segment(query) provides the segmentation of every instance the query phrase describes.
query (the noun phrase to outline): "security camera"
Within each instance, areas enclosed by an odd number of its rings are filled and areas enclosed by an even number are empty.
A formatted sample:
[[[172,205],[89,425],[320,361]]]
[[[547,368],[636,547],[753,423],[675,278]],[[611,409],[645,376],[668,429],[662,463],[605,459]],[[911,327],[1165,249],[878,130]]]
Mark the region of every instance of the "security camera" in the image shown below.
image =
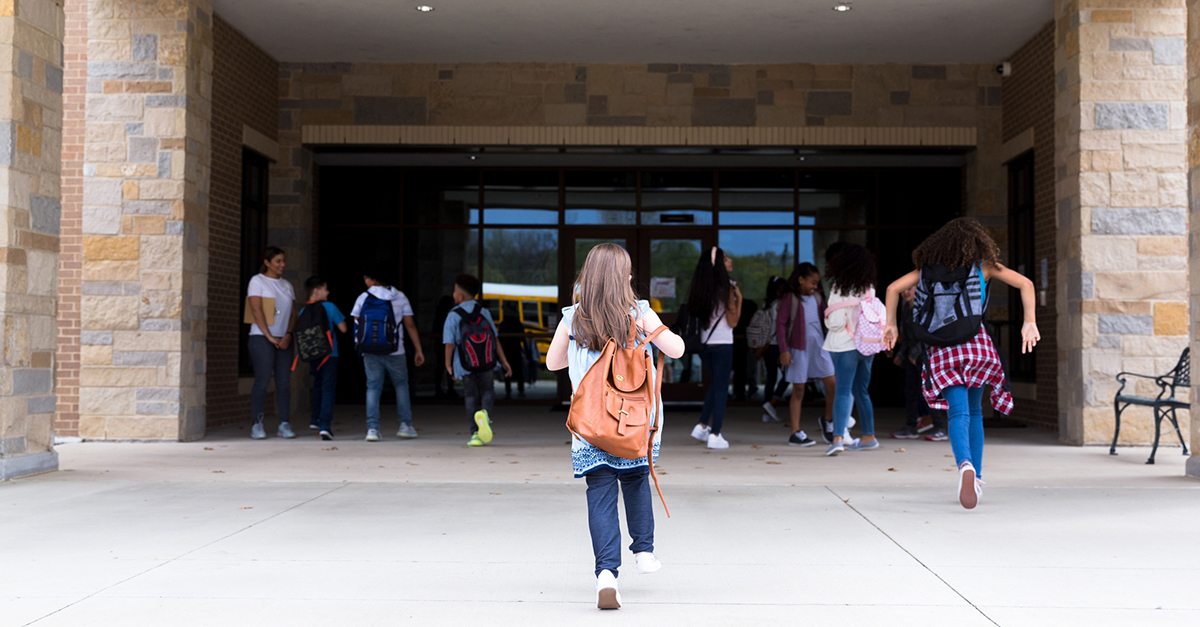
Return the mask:
[[[1011,63],[1007,62],[1003,62],[996,66],[995,71],[1003,77],[1010,77],[1012,74],[1012,67]]]

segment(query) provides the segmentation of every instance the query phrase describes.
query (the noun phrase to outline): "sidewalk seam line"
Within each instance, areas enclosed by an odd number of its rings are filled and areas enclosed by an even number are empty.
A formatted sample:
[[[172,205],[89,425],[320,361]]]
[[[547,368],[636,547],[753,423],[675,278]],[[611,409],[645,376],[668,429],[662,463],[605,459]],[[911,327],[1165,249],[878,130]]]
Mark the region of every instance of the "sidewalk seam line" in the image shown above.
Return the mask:
[[[964,601],[995,626],[1000,627],[998,623],[984,612],[980,607],[970,600],[942,577],[886,532],[859,510],[849,503],[850,499],[844,498],[830,487],[825,486],[828,491],[844,503],[847,507],[853,511],[885,537],[924,568]]]
[[[87,600],[101,593],[186,557],[191,554],[227,539],[293,510],[330,494],[347,486],[351,482],[345,482],[340,485],[253,523],[162,562],[145,570],[113,583],[49,613],[24,624],[22,627],[27,627]]]

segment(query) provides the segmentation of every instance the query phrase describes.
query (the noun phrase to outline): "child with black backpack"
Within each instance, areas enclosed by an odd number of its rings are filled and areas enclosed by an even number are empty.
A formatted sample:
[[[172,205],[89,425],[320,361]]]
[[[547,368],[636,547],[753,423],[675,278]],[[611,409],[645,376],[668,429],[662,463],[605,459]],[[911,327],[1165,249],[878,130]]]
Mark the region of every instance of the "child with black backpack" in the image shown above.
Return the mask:
[[[915,340],[927,345],[927,357],[922,378],[924,395],[931,409],[948,409],[949,437],[959,470],[958,499],[965,509],[975,508],[982,493],[982,471],[983,433],[981,400],[985,386],[992,386],[991,403],[996,410],[1008,416],[1013,407],[1001,362],[983,323],[988,302],[988,286],[993,278],[1020,290],[1024,316],[1021,332],[1023,353],[1030,352],[1040,339],[1035,318],[1035,291],[1031,280],[999,263],[999,248],[980,223],[970,218],[958,218],[948,223],[923,242],[913,253],[913,261],[917,268],[894,282],[887,289],[887,324],[883,334],[885,347],[892,349],[898,337],[896,313],[901,292],[916,286],[912,330]]]
[[[337,384],[338,348],[334,328],[346,334],[347,328],[344,316],[336,306],[328,301],[329,291],[326,281],[314,275],[304,282],[308,301],[300,311],[294,333],[297,355],[293,365],[294,371],[297,361],[307,361],[314,380],[311,393],[311,412],[310,429],[318,430],[321,440],[333,440],[331,424]]]
[[[453,296],[456,305],[448,314],[443,329],[443,339],[447,371],[453,379],[463,383],[465,405],[470,421],[471,437],[467,446],[482,446],[491,442],[493,435],[490,418],[494,402],[494,371],[498,365],[503,368],[506,377],[512,377],[512,369],[497,339],[498,333],[490,312],[476,300],[481,288],[480,280],[471,275],[464,274],[456,278]]]
[[[398,437],[407,439],[416,438],[418,434],[414,427],[408,385],[408,367],[404,343],[399,331],[399,324],[403,324],[414,347],[414,365],[421,367],[425,360],[411,305],[404,293],[389,285],[386,270],[379,268],[369,268],[363,275],[367,290],[357,298],[351,314],[355,321],[355,345],[362,358],[367,380],[366,408],[368,429],[366,440],[370,442],[381,441],[379,404],[385,377],[391,378],[395,390],[399,423]]]

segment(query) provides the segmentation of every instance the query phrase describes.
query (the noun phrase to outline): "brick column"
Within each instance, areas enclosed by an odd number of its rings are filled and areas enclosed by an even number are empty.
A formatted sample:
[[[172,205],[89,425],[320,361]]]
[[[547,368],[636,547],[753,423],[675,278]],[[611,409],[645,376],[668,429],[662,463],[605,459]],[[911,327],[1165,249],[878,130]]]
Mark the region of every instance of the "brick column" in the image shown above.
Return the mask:
[[[211,0],[89,0],[82,221],[83,243],[81,360],[79,398],[79,433],[83,438],[112,439],[188,440],[204,435],[205,356],[212,49]]]
[[[1072,2],[1056,0],[1056,147],[1059,284],[1067,288],[1058,292],[1060,365],[1060,438],[1071,444],[1101,444],[1111,440],[1113,425],[1112,401],[1118,372],[1164,373],[1173,366],[1188,341],[1187,228],[1185,14],[1184,0],[1115,0]],[[1153,439],[1151,415],[1135,408],[1123,414],[1122,443],[1147,443]],[[1136,393],[1153,395],[1145,382],[1133,386]]]
[[[1188,138],[1189,214],[1189,242],[1188,246],[1191,293],[1191,311],[1200,311],[1200,265],[1200,253],[1197,249],[1200,232],[1200,0],[1187,0],[1188,116],[1189,134]],[[1200,442],[1200,420],[1192,420],[1190,438],[1191,457],[1187,461],[1186,472],[1189,476],[1200,478],[1200,453],[1196,449]],[[1200,325],[1192,321],[1191,343],[1193,358],[1200,347]],[[1192,399],[1200,399],[1200,380],[1193,376]]]
[[[53,360],[55,345],[55,310],[61,206],[59,170],[60,164],[62,97],[61,45],[63,38],[64,16],[60,3],[53,0],[0,0],[0,84],[6,97],[0,99],[0,479],[57,469],[57,455],[53,450],[52,420],[54,415]]]

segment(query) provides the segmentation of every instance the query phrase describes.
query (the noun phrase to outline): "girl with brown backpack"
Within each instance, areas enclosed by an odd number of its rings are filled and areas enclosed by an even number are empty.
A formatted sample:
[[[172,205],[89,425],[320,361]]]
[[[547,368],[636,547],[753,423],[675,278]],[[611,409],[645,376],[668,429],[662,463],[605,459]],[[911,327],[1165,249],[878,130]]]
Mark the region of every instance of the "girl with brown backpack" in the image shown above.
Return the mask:
[[[567,367],[574,392],[569,426],[612,419],[622,433],[645,433],[650,439],[641,443],[645,455],[633,458],[611,446],[608,452],[580,435],[583,428],[572,427],[572,458],[575,478],[586,478],[589,526],[595,558],[596,589],[599,609],[618,609],[617,572],[621,562],[621,539],[618,512],[618,491],[623,494],[631,545],[639,572],[650,573],[662,567],[653,554],[654,522],[649,477],[661,443],[662,405],[657,392],[661,372],[645,366],[653,360],[644,347],[646,339],[672,359],[684,354],[684,340],[664,326],[647,301],[638,300],[633,290],[631,260],[625,248],[607,242],[590,250],[574,288],[573,305],[562,310],[563,315],[547,354],[546,367],[553,372]],[[655,390],[650,405],[635,402],[638,391]],[[621,372],[636,372],[641,381],[631,381]],[[604,398],[603,409],[593,404],[598,396]],[[584,410],[593,415],[576,416]],[[606,380],[596,381],[597,375],[603,375]]]

